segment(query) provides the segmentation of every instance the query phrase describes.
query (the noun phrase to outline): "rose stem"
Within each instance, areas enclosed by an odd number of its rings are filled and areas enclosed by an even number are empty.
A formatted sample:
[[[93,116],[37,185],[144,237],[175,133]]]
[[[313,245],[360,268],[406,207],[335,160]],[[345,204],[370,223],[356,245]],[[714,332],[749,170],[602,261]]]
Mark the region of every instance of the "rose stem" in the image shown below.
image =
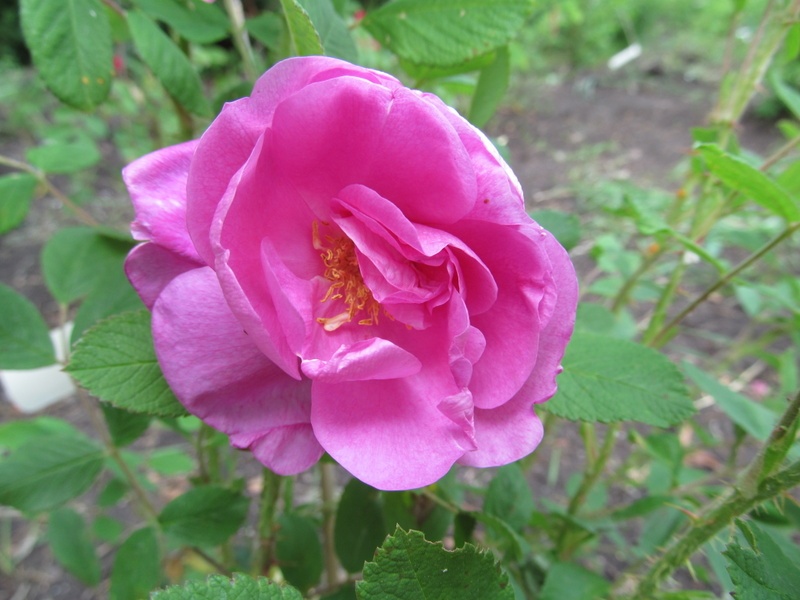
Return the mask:
[[[275,528],[275,514],[282,483],[284,478],[265,466],[262,471],[262,488],[260,497],[259,518],[256,534],[254,554],[251,571],[254,576],[264,575],[273,562],[273,552]]]
[[[787,467],[772,475],[770,465],[765,464],[766,453],[784,438],[800,415],[800,392],[798,392],[757,454],[739,478],[738,482],[700,513],[662,552],[639,583],[632,598],[651,598],[663,579],[675,570],[685,564],[698,548],[738,517],[758,505],[800,484],[800,460],[796,460]]]

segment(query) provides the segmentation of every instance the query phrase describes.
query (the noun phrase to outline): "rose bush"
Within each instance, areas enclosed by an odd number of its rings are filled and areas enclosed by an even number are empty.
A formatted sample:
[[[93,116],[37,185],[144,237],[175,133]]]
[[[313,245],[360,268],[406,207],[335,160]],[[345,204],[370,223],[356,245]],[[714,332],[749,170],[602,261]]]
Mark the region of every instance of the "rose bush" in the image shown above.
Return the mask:
[[[542,438],[542,426],[532,407],[554,395],[561,358],[573,328],[578,284],[568,256],[555,239],[527,216],[519,183],[488,140],[435,96],[408,89],[391,76],[323,56],[286,59],[258,79],[251,96],[226,105],[201,139],[157,151],[129,164],[123,175],[135,207],[134,238],[144,241],[126,259],[127,276],[152,312],[153,343],[166,379],[184,406],[279,474],[293,474],[309,468],[325,451],[356,477],[381,489],[411,489],[433,483],[457,463],[482,467],[506,464],[531,452]]]

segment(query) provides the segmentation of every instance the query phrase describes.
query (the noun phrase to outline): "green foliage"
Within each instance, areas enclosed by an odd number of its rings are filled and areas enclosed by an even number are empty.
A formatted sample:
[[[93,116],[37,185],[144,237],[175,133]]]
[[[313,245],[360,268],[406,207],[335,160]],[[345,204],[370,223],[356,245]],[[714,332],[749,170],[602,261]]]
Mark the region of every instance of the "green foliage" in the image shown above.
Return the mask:
[[[657,351],[623,340],[580,331],[575,333],[563,361],[564,371],[559,378],[559,392],[544,406],[548,412],[573,420],[608,423],[623,421],[634,421],[665,427],[679,423],[693,414],[694,409],[680,373],[673,363]]]
[[[468,115],[469,120],[477,127],[483,127],[489,120],[495,112],[498,106],[504,97],[509,84],[510,72],[510,59],[508,47],[501,47],[496,51],[494,60],[488,65],[481,69],[477,84]]]
[[[163,578],[160,563],[160,551],[156,531],[151,527],[145,527],[132,532],[118,549],[114,561],[111,578],[111,583],[109,595],[110,600],[139,600],[148,596],[150,591],[158,586]]]
[[[105,9],[99,0],[20,0],[20,10],[24,36],[38,71],[48,87],[60,100],[76,108],[87,110],[95,107],[105,100],[109,93],[112,74],[112,51],[110,27]]]
[[[726,153],[720,148],[712,144],[700,144],[697,150],[703,158],[711,172],[732,189],[743,194],[770,211],[782,217],[788,221],[800,221],[800,203],[764,173],[754,168],[740,158]]]
[[[0,177],[0,234],[10,231],[20,225],[27,215],[32,201],[37,182],[33,176],[26,174],[12,174]]]
[[[211,6],[200,1],[182,4],[173,0],[134,0],[135,4],[152,18],[167,24],[183,37],[188,40],[199,44],[213,43],[224,39],[229,35],[230,24],[224,12],[220,10],[218,6]]]
[[[609,583],[602,577],[578,565],[570,563],[556,563],[550,567],[540,596],[541,600],[582,600],[590,598],[603,598],[610,588]]]
[[[331,0],[299,0],[299,3],[306,12],[319,36],[321,45],[326,55],[340,58],[352,62],[358,62],[358,51],[345,23],[336,11]]]
[[[84,521],[82,517],[72,509],[63,508],[53,512],[50,517],[47,536],[52,551],[57,560],[73,575],[88,585],[93,586],[99,583],[101,575],[101,566]]]
[[[275,544],[275,553],[283,574],[288,582],[302,591],[306,591],[318,583],[323,569],[323,554],[317,531],[316,523],[307,517],[297,514],[288,513],[282,515],[278,520],[278,532]]]
[[[107,319],[89,331],[76,346],[72,359],[66,370],[82,385],[95,395],[119,408],[156,416],[173,417],[185,414],[185,410],[177,401],[164,380],[156,358],[150,331],[150,314],[146,311],[126,313]]]
[[[100,152],[93,140],[87,135],[77,134],[73,140],[55,140],[44,145],[29,149],[26,153],[26,158],[30,163],[47,173],[60,174],[77,172],[97,164],[101,158]]]
[[[738,541],[731,542],[723,553],[727,560],[727,567],[736,589],[736,598],[743,600],[790,600],[795,597],[800,586],[800,568],[797,561],[800,557],[800,550],[795,545],[792,553],[788,555],[771,534],[754,523],[741,523],[740,526],[745,533],[746,545],[742,546]]]
[[[168,503],[159,514],[159,522],[166,533],[183,544],[201,546],[214,546],[223,543],[241,527],[246,518],[249,501],[239,493],[217,486],[209,485],[194,488]]]
[[[171,96],[191,113],[203,116],[210,114],[210,107],[203,94],[202,84],[193,66],[184,54],[166,34],[143,12],[135,10],[128,13],[127,22],[135,45],[142,58]]]
[[[514,590],[509,584],[507,575],[496,562],[491,552],[481,551],[469,544],[449,553],[440,545],[426,541],[422,533],[412,531],[406,532],[398,528],[393,535],[389,536],[376,553],[374,561],[365,565],[363,581],[357,582],[356,591],[359,600],[398,598],[409,600],[436,598],[443,600],[514,600]]]
[[[46,324],[33,304],[8,286],[0,284],[0,303],[4,309],[4,316],[0,323],[0,368],[9,369],[29,369],[54,364],[56,360],[53,347]]]
[[[763,441],[767,439],[777,420],[777,415],[763,406],[742,395],[731,390],[706,373],[688,363],[684,363],[682,367],[684,371],[698,387],[713,397],[717,405],[733,422],[755,438]]]
[[[380,42],[401,58],[417,64],[444,67],[454,66],[503,46],[509,42],[521,28],[531,10],[531,0],[476,0],[465,4],[452,0],[396,0],[368,13],[362,25]]]
[[[580,222],[577,215],[549,209],[535,211],[530,213],[531,217],[544,228],[554,235],[559,242],[566,250],[570,250],[576,246],[581,238],[581,233]]]
[[[283,9],[289,32],[294,53],[299,56],[316,55],[323,55],[324,51],[320,37],[311,20],[310,16],[297,0],[281,0],[281,5]]]
[[[154,592],[150,600],[302,600],[302,595],[297,590],[289,586],[281,585],[271,582],[262,577],[256,579],[237,572],[232,579],[219,575],[210,575],[206,581],[194,581],[181,586],[174,586]]]
[[[534,511],[535,507],[532,493],[524,474],[518,464],[514,463],[500,468],[489,484],[483,509],[486,513],[502,520],[516,531],[521,531],[529,521]]]
[[[46,442],[35,439],[23,444],[9,456],[0,461],[0,504],[12,506],[27,513],[37,513],[57,507],[86,491],[96,479],[103,465],[103,452],[95,443],[81,434],[61,434],[47,437]]]
[[[334,538],[337,555],[343,567],[350,573],[357,573],[361,571],[365,562],[372,558],[376,547],[379,546],[388,532],[384,527],[383,515],[378,499],[378,491],[356,479],[351,479],[345,487],[337,508]]]
[[[43,249],[41,259],[43,275],[49,291],[61,304],[69,304],[86,296],[95,289],[100,281],[111,274],[120,272],[124,258],[131,247],[130,243],[123,242],[107,235],[101,230],[87,227],[73,227],[59,230],[48,240]]]

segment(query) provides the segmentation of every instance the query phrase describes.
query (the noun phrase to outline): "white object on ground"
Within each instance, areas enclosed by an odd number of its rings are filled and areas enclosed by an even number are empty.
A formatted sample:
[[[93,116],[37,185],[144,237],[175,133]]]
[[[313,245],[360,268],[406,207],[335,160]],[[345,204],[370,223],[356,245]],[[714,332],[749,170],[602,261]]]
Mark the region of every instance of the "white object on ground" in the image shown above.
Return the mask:
[[[617,70],[641,56],[642,52],[642,46],[638,43],[634,43],[611,57],[608,61],[607,65],[610,70]]]
[[[0,381],[7,397],[20,411],[27,413],[36,412],[61,400],[75,393],[75,388],[70,377],[62,371],[63,366],[59,363],[53,365],[36,369],[0,371]],[[72,329],[72,322],[68,322],[61,328],[57,328],[50,331],[50,335],[58,361],[64,361]]]

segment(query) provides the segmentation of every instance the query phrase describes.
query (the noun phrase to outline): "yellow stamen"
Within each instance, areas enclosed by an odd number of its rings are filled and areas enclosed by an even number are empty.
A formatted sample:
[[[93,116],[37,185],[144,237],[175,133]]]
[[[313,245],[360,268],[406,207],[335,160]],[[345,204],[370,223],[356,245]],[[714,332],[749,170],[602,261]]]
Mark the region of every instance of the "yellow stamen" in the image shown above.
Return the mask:
[[[321,237],[319,231],[319,223],[315,221],[312,225],[312,246],[319,251],[325,268],[324,277],[332,282],[320,302],[343,300],[346,310],[332,317],[316,319],[328,331],[334,331],[344,324],[353,321],[355,316],[365,312],[365,316],[356,322],[361,325],[370,325],[377,324],[380,305],[374,298],[371,292],[364,282],[360,271],[354,243],[346,236],[336,238],[329,236]]]

